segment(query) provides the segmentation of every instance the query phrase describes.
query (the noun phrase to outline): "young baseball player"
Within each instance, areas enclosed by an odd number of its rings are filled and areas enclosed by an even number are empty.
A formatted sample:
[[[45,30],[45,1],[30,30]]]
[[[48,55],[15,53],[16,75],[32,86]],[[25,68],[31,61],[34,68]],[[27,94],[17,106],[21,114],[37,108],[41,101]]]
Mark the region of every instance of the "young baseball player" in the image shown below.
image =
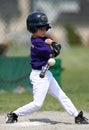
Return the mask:
[[[46,36],[46,32],[51,28],[50,24],[49,24],[47,16],[42,12],[32,12],[27,18],[27,30],[32,34],[31,39],[31,59],[30,63],[32,67],[32,70],[30,76],[30,80],[33,85],[33,94],[34,100],[31,102],[21,107],[14,111],[7,114],[7,118],[6,123],[13,123],[18,121],[18,116],[22,116],[26,115],[31,114],[41,108],[43,104],[47,93],[51,94],[50,95],[54,96],[67,112],[70,115],[74,117],[75,121],[75,123],[80,124],[88,124],[88,120],[84,117],[83,118],[83,113],[81,110],[79,113],[71,101],[66,95],[58,84],[50,71],[48,66],[51,65],[53,65],[55,63],[53,59],[49,60],[52,57],[56,57],[60,52],[61,46],[55,42],[50,38]],[[49,62],[49,65],[48,64]]]

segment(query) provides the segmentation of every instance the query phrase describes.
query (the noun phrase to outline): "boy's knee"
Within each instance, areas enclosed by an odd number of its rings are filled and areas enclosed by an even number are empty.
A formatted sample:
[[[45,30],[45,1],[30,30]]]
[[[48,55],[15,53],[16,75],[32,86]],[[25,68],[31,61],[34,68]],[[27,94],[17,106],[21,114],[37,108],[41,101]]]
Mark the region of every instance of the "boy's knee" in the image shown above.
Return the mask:
[[[42,107],[43,103],[39,103],[35,102],[35,106],[38,110],[39,109]]]

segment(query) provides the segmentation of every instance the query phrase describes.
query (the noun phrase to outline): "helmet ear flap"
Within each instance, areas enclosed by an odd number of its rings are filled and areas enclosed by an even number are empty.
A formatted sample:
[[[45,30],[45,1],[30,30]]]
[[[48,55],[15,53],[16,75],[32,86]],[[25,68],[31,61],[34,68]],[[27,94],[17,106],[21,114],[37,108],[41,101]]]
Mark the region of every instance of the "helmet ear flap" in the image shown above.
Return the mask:
[[[26,22],[27,26],[27,30],[31,33],[35,33],[37,31],[37,27],[31,24],[29,24],[29,20],[28,18]]]
[[[27,30],[32,33],[35,33],[37,31],[37,27],[31,26],[27,26]]]
[[[37,31],[37,27],[35,27],[32,29],[32,33],[35,33]]]

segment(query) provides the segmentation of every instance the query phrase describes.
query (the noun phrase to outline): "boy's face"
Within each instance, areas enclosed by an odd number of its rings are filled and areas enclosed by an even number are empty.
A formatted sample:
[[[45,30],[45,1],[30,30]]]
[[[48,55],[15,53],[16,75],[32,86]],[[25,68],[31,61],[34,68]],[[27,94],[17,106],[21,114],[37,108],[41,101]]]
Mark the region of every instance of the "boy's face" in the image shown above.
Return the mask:
[[[39,37],[44,37],[46,33],[47,29],[46,25],[45,27],[38,28],[36,32],[35,31],[34,36]]]

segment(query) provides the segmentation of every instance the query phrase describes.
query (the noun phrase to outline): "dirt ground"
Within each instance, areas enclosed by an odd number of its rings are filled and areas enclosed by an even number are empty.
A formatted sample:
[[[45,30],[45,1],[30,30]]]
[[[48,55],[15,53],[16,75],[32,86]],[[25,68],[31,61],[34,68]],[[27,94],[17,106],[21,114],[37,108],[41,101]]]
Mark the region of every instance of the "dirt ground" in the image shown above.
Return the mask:
[[[74,118],[70,116],[65,112],[49,111],[46,111],[42,112],[36,112],[31,115],[25,116],[23,116],[19,117],[19,121],[17,123],[11,124],[6,124],[5,121],[6,114],[1,114],[0,117],[0,130],[20,130],[18,129],[23,130],[89,130],[89,126],[88,124],[86,125],[79,125],[74,123]],[[89,120],[89,113],[84,112],[84,116],[88,118]]]

